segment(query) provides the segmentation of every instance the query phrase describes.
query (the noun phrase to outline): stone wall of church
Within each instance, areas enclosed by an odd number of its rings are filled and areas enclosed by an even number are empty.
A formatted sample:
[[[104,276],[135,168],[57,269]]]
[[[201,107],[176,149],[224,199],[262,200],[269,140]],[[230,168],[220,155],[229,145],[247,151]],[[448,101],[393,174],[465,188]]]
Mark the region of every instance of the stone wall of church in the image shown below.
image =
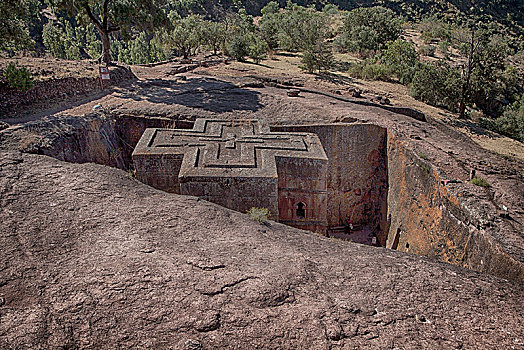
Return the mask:
[[[278,199],[279,221],[285,224],[302,229],[324,234],[326,234],[327,224],[326,216],[327,214],[327,161],[321,160],[298,158],[276,157],[278,177]]]
[[[252,207],[263,208],[268,208],[271,214],[270,219],[279,221],[278,200],[278,183],[276,178],[268,177],[246,177],[192,176],[180,178],[180,184],[181,194],[196,196],[203,199],[234,210],[245,213]]]
[[[140,181],[153,187],[167,192],[180,194],[180,189],[178,176],[183,159],[183,155],[169,154],[142,154],[140,155],[133,155],[133,159],[136,178]]]
[[[387,144],[386,129],[375,125],[367,124],[330,124],[328,125],[279,126],[272,126],[271,131],[304,132],[310,132],[318,135],[328,157],[327,174],[327,224],[331,227],[342,226],[350,222],[356,227],[364,225],[370,227],[376,234],[380,244],[384,246],[387,220],[387,196],[388,188],[387,165]]]

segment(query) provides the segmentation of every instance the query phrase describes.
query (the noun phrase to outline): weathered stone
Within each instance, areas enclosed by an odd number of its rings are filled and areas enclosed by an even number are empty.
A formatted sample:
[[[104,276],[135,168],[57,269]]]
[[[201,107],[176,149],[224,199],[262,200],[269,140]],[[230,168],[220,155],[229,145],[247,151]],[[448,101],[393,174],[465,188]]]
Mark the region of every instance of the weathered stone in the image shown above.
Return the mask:
[[[123,349],[141,348],[156,349],[354,349],[421,348],[508,349],[521,347],[524,322],[521,311],[524,298],[522,285],[405,253],[329,239],[277,224],[264,228],[243,215],[207,202],[161,192],[138,182],[119,170],[90,163],[70,164],[46,156],[0,151],[0,295],[6,299],[0,309],[0,349],[46,349],[50,348]],[[226,267],[208,270],[190,265],[188,261],[203,266],[222,265]],[[138,250],[151,246],[157,247],[154,254],[143,254]]]
[[[327,158],[321,143],[315,134],[307,133],[282,133],[272,132],[255,120],[231,121],[198,119],[192,130],[147,129],[137,145],[132,155],[136,171],[137,179],[156,188],[175,193],[198,196],[207,200],[244,213],[252,207],[266,208],[270,210],[273,219],[297,227],[317,232],[326,233],[326,172]]]
[[[293,90],[289,90],[287,91],[287,95],[290,97],[298,97],[300,93],[300,90],[294,89]]]

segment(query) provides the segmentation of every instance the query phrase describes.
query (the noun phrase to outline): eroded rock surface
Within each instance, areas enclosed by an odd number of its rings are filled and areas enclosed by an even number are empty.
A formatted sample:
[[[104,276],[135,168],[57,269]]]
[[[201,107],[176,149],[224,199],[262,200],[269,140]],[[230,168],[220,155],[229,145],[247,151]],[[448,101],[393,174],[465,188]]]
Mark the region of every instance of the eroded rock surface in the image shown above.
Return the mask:
[[[268,227],[252,221],[246,216],[195,198],[164,193],[141,184],[122,171],[94,164],[70,164],[45,156],[3,151],[0,157],[0,348],[131,348],[135,347],[188,349],[243,348],[306,348],[317,349],[340,348],[450,348],[515,349],[524,347],[523,289],[520,285],[404,253],[329,239],[274,223]]]

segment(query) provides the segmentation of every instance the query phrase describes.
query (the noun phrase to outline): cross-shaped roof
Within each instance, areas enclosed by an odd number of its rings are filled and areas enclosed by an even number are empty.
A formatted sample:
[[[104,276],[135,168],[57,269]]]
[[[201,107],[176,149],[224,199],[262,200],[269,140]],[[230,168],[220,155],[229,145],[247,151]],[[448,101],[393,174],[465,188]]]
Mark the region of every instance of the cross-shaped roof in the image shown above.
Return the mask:
[[[316,134],[304,133],[270,132],[268,127],[262,126],[258,120],[244,120],[238,121],[198,119],[191,130],[183,129],[147,129],[137,145],[133,155],[161,154],[182,155],[183,159],[179,175],[180,177],[189,176],[266,177],[276,177],[277,173],[275,157],[301,158],[316,159],[328,161],[326,155]]]

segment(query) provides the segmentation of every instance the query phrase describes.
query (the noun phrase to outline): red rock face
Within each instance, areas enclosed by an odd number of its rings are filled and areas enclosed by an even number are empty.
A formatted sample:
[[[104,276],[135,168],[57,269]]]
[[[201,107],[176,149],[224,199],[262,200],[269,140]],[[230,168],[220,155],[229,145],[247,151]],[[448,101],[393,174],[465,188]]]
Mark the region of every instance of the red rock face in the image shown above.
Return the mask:
[[[375,125],[357,124],[351,125],[343,124],[333,125],[285,126],[272,127],[272,130],[310,132],[318,135],[328,156],[327,175],[327,217],[328,227],[348,226],[348,222],[355,228],[362,228],[367,227],[372,234],[378,238],[378,244],[383,243],[383,239],[386,228],[386,204],[388,184],[387,175],[386,142],[386,130]],[[351,239],[350,234],[337,232],[331,235],[345,239]]]
[[[524,281],[524,266],[517,259],[500,248],[488,232],[494,230],[487,227],[480,216],[463,205],[462,199],[453,193],[454,184],[445,183],[431,164],[415,155],[413,151],[409,150],[406,144],[389,132],[388,137],[388,173],[389,181],[388,210],[389,228],[386,247],[426,256],[457,265],[497,275],[511,280]]]

